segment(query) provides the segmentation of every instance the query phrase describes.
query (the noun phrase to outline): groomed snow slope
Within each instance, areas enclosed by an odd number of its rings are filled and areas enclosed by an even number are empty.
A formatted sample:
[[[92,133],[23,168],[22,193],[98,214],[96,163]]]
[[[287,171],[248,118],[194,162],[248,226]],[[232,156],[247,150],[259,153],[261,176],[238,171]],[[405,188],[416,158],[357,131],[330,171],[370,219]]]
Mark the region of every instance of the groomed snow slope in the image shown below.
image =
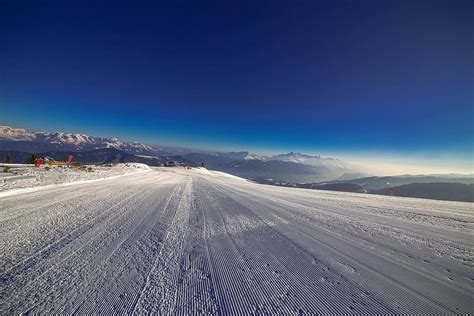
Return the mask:
[[[13,164],[0,164],[0,198],[6,196],[46,189],[57,186],[75,184],[79,182],[90,182],[113,178],[140,172],[150,171],[150,167],[144,164],[138,163],[121,163],[108,166],[83,165],[81,168],[75,167],[56,166],[36,168],[31,165]],[[7,172],[3,172],[4,166],[14,166]]]
[[[57,313],[104,314],[117,313],[230,314],[269,313],[292,314],[400,313],[429,314],[474,313],[473,204],[284,188],[260,185],[218,173],[170,168],[150,171],[97,182],[58,187],[31,193],[0,198],[0,314],[28,312],[48,314]]]

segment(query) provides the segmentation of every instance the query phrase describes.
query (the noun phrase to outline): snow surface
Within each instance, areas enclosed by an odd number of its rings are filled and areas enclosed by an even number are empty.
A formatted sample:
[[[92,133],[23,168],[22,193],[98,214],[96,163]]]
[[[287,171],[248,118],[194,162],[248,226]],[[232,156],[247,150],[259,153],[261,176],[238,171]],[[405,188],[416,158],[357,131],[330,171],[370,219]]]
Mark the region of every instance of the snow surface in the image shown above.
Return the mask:
[[[30,192],[44,189],[48,189],[58,185],[73,184],[79,182],[88,182],[106,179],[151,170],[147,165],[139,163],[115,164],[109,167],[90,165],[84,165],[83,168],[71,167],[55,166],[36,168],[32,165],[10,164],[1,164],[0,173],[0,197],[14,195],[19,193]],[[13,166],[8,172],[4,172],[3,166]]]
[[[43,314],[109,314],[113,313],[142,314],[146,313],[183,314],[302,314],[395,313],[428,314],[474,313],[473,204],[265,186],[211,171],[179,168],[155,168],[150,171],[89,183],[55,187],[47,190],[0,198],[0,275],[0,314],[31,312]]]

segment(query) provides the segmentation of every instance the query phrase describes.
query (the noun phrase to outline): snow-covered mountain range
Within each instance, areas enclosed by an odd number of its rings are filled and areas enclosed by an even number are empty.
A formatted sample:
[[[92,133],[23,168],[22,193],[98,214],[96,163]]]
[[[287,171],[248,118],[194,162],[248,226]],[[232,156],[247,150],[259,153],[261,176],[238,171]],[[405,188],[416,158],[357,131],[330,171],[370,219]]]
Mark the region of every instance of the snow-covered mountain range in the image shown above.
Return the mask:
[[[317,155],[310,155],[292,152],[278,155],[259,155],[245,151],[237,152],[214,152],[176,147],[150,145],[137,142],[126,142],[113,138],[89,136],[84,134],[78,134],[58,132],[35,132],[24,129],[7,126],[0,126],[0,151],[16,151],[15,156],[24,157],[26,153],[46,154],[60,157],[65,152],[81,152],[81,161],[94,162],[101,162],[115,160],[119,153],[123,161],[142,162],[146,158],[150,158],[145,161],[155,165],[171,159],[177,159],[191,162],[197,165],[204,163],[206,167],[255,180],[264,181],[271,179],[284,182],[298,182],[302,183],[335,180],[358,174],[356,169],[346,162],[333,158],[324,158]]]
[[[271,156],[265,156],[252,154],[246,151],[240,152],[216,153],[196,153],[184,154],[183,157],[198,164],[204,163],[205,166],[211,169],[222,171],[261,182],[275,181],[280,182],[291,182],[302,183],[328,181],[339,179],[360,177],[361,173],[349,164],[341,160],[332,158],[323,158],[319,156],[314,156],[293,152]]]
[[[116,138],[96,137],[83,134],[77,134],[57,132],[34,132],[19,128],[15,128],[7,126],[0,126],[0,148],[7,150],[14,150],[34,152],[39,150],[42,151],[50,150],[75,151],[84,151],[102,148],[112,148],[121,150],[130,153],[156,153],[161,148],[156,148],[142,143],[134,142],[125,142],[121,141]]]
[[[351,168],[348,163],[338,159],[334,158],[323,158],[319,155],[309,155],[297,152],[288,152],[290,153],[274,155],[266,159],[269,160],[274,160],[304,164],[315,166],[337,167],[340,168]]]

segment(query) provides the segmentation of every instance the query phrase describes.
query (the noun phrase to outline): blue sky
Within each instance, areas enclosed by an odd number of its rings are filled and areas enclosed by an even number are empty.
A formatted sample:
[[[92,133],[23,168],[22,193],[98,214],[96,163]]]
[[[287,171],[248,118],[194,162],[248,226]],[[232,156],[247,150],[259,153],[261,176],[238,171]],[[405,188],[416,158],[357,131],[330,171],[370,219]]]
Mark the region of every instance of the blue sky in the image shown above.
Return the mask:
[[[295,151],[344,157],[372,164],[376,162],[426,167],[426,171],[445,170],[472,172],[474,139],[473,80],[474,74],[473,23],[474,3],[470,1],[431,1],[242,1],[236,2],[208,1],[138,2],[133,4],[117,1],[67,3],[63,1],[2,1],[0,18],[0,123],[37,130],[58,130],[104,136],[114,136],[129,140],[228,150],[248,150],[264,153]]]

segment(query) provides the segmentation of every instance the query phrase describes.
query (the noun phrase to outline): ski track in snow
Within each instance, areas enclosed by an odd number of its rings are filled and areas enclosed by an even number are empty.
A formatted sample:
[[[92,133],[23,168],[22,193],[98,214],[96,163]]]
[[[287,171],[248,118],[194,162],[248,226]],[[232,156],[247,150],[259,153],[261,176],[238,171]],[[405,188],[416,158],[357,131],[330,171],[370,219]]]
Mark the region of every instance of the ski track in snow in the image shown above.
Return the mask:
[[[187,315],[192,314],[435,314],[474,313],[474,233],[474,209],[472,203],[451,202],[275,187],[256,184],[220,173],[176,168],[161,169],[98,182],[79,184],[0,198],[0,313],[83,314],[142,314],[149,313]]]

